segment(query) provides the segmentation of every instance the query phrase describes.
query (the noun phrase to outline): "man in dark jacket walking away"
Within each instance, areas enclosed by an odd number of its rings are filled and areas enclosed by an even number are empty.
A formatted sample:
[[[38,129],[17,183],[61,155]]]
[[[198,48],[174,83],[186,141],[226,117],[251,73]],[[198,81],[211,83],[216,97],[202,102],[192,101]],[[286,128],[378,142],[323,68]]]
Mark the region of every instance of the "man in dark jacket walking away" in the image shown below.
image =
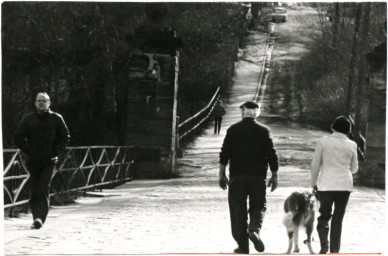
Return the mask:
[[[226,112],[224,107],[222,103],[222,100],[218,100],[215,106],[213,111],[214,121],[214,134],[219,134],[220,132],[222,120],[223,114],[224,116]]]
[[[270,166],[272,176],[268,182],[268,186],[272,186],[271,191],[276,190],[278,183],[278,157],[271,138],[269,128],[255,121],[258,110],[258,106],[255,102],[249,101],[241,105],[242,121],[231,126],[227,131],[220,154],[219,177],[219,186],[225,190],[229,187],[228,198],[231,222],[232,235],[239,246],[233,252],[249,254],[249,239],[252,241],[257,251],[262,252],[266,249],[259,235],[266,210],[266,180],[268,165]],[[230,182],[226,176],[226,165],[230,163],[229,174]],[[249,211],[247,208],[247,200],[249,196]],[[248,211],[250,220],[248,227]]]
[[[22,120],[15,133],[15,142],[18,147],[26,156],[26,162],[30,175],[31,186],[30,197],[30,205],[33,218],[33,223],[32,228],[38,229],[41,228],[45,221],[49,210],[49,189],[50,183],[55,166],[68,143],[70,137],[68,129],[61,115],[50,110],[50,99],[47,93],[38,93],[35,101],[36,112],[28,113]]]

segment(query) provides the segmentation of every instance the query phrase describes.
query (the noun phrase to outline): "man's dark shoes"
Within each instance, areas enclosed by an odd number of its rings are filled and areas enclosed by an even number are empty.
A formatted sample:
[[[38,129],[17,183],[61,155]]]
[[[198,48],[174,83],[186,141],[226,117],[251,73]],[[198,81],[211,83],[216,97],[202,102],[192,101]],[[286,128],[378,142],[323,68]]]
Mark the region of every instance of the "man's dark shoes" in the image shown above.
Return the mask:
[[[234,253],[239,254],[249,254],[249,250],[247,249],[243,249],[239,247],[235,249],[234,248]]]
[[[259,233],[257,233],[253,231],[252,231],[250,232],[249,233],[249,237],[253,244],[254,244],[255,248],[258,252],[263,252],[265,249],[265,247],[263,243],[258,234]]]
[[[31,228],[35,229],[39,229],[41,228],[43,224],[42,225],[42,220],[40,218],[36,218],[33,223],[33,224]]]

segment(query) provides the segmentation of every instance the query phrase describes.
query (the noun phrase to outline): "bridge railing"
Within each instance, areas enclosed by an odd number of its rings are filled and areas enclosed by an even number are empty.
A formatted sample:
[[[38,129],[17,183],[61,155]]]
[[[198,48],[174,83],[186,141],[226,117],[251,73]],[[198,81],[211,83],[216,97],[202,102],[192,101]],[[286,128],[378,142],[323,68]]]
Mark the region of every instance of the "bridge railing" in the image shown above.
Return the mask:
[[[210,118],[215,105],[220,96],[220,88],[219,86],[213,96],[209,102],[207,106],[206,106],[198,112],[178,125],[178,139],[180,140],[182,139],[191,133],[197,130],[204,122]]]
[[[364,136],[362,134],[360,130],[358,134],[353,134],[354,138],[352,138],[356,141],[357,145],[357,149],[359,158],[363,161],[364,159],[365,150],[366,144],[366,140]],[[348,119],[350,120],[352,127],[352,131],[354,131],[355,123],[351,116],[349,114]]]
[[[253,100],[259,104],[259,108],[261,109],[261,106],[264,100],[264,95],[266,87],[266,83],[270,67],[272,52],[275,41],[275,37],[271,34],[273,34],[274,27],[275,25],[274,23],[270,23],[269,22],[268,27],[269,32],[268,32],[264,51],[262,64],[260,70],[260,74],[257,85]]]
[[[62,161],[54,171],[51,180],[51,184],[50,195],[56,195],[64,192],[77,191],[81,191],[106,185],[124,182],[132,179],[134,174],[132,166],[135,160],[137,151],[135,147],[121,146],[93,146],[89,147],[68,147]],[[3,176],[4,208],[11,208],[20,205],[25,204],[29,202],[29,182],[30,175],[25,163],[25,158],[19,149],[3,149],[3,156],[4,167]]]

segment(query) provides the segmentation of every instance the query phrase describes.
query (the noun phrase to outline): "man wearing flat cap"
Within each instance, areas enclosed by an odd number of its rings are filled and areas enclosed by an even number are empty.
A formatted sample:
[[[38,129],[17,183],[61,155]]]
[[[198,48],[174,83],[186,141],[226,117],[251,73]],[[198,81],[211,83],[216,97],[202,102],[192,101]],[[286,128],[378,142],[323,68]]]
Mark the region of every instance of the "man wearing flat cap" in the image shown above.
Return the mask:
[[[276,190],[278,183],[277,173],[278,169],[278,157],[271,138],[269,128],[255,120],[258,115],[259,105],[252,101],[248,101],[240,106],[242,117],[243,120],[233,125],[228,129],[221,149],[219,169],[219,186],[225,191],[229,185],[228,198],[231,222],[232,235],[239,246],[233,252],[238,253],[249,254],[249,239],[251,240],[255,248],[258,252],[263,252],[265,249],[264,243],[259,236],[266,210],[266,177],[269,164],[272,175],[268,183],[272,191]],[[229,162],[229,181],[226,175],[226,166]],[[249,197],[249,209],[247,209],[247,200]],[[250,221],[248,226],[248,212]]]

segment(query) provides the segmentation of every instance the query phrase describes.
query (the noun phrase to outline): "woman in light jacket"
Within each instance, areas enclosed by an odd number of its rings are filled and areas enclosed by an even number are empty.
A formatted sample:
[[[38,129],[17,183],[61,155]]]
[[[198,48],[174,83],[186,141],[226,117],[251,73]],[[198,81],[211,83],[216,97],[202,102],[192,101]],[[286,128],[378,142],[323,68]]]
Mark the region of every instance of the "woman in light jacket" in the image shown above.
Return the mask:
[[[320,253],[323,254],[327,253],[329,249],[329,242],[328,238],[329,230],[329,222],[331,218],[330,235],[330,253],[338,253],[340,250],[342,223],[348,201],[350,194],[353,189],[353,179],[352,174],[357,172],[358,168],[357,149],[356,143],[347,137],[351,130],[351,125],[348,119],[344,116],[340,116],[335,119],[331,127],[333,132],[330,136],[325,136],[319,139],[313,157],[311,168],[311,187],[317,187],[320,204],[317,229],[320,240],[321,248]],[[334,211],[332,214],[332,207],[334,204]]]

